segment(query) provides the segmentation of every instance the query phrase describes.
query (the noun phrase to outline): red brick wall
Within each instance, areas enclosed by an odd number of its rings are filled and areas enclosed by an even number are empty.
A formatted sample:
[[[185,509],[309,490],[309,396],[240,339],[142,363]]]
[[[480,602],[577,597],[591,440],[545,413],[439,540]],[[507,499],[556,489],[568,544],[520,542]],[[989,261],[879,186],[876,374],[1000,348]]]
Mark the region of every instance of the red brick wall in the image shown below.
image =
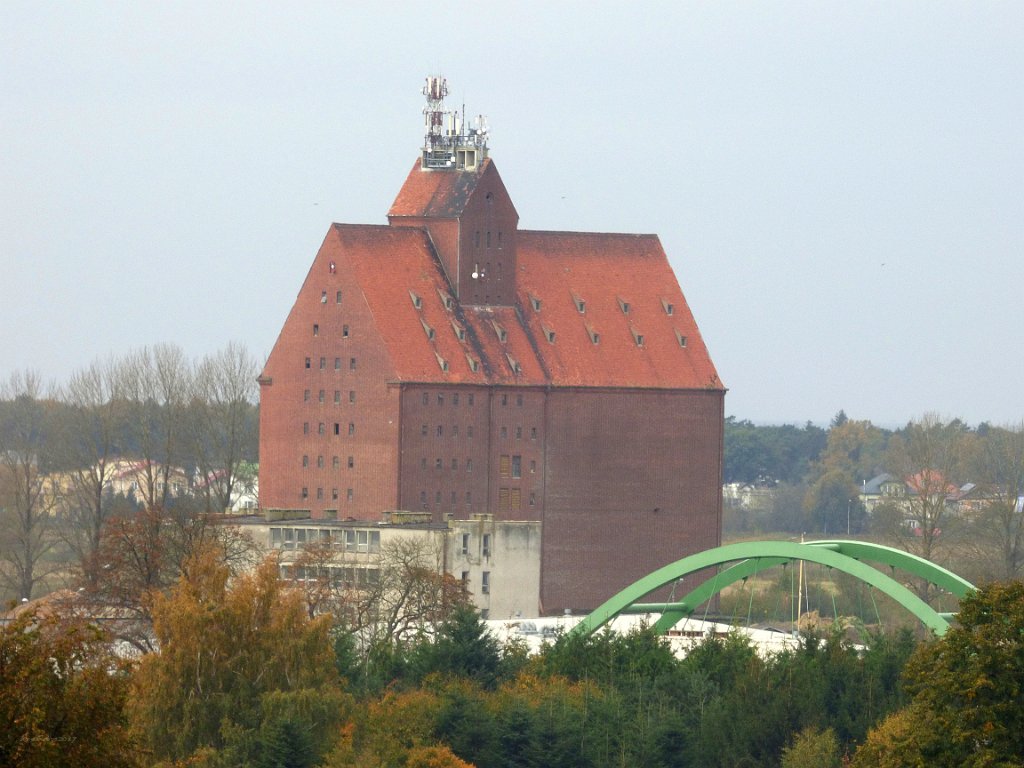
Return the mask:
[[[310,509],[317,518],[330,509],[337,509],[339,518],[379,519],[382,510],[396,508],[399,391],[385,383],[394,377],[382,343],[358,286],[349,281],[343,254],[330,232],[309,272],[264,369],[261,390],[260,490],[262,507]]]
[[[493,165],[488,165],[461,217],[459,278],[461,302],[471,305],[510,305],[515,301],[516,234],[518,215]],[[477,279],[472,278],[474,267],[481,271]]]
[[[658,567],[720,543],[723,393],[719,391],[693,392],[553,390],[549,396],[546,451],[546,492],[542,576],[542,600],[546,612],[590,610],[624,587]]]

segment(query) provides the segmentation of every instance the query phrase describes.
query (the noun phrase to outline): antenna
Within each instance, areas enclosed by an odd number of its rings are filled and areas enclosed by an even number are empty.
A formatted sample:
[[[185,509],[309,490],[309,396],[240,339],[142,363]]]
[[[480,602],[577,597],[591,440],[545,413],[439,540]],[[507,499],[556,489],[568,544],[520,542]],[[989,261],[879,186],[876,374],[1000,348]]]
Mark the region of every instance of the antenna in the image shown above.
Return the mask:
[[[458,110],[450,111],[445,109],[444,99],[449,93],[446,78],[440,74],[427,77],[421,90],[427,102],[423,109],[425,131],[421,170],[441,169],[476,170],[487,156],[487,128],[485,119],[481,114],[474,118],[474,128],[467,128],[464,102],[460,114]]]

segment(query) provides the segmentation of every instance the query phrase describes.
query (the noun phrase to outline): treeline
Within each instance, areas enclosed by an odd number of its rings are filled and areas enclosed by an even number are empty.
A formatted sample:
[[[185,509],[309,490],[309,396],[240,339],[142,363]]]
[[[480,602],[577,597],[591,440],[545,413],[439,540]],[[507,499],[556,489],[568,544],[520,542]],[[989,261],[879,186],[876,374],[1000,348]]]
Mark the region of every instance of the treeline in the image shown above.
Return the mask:
[[[990,585],[963,602],[959,623],[944,638],[915,646],[909,635],[866,637],[864,647],[853,647],[841,633],[803,637],[797,649],[762,658],[741,636],[708,637],[681,660],[647,628],[627,634],[561,635],[532,657],[516,642],[500,647],[464,600],[452,602],[434,634],[398,640],[383,638],[365,645],[328,614],[311,615],[301,590],[279,579],[275,561],[231,580],[222,555],[208,547],[191,558],[176,586],[151,596],[157,649],[131,661],[117,658],[99,631],[56,611],[25,612],[0,634],[0,763],[7,765],[276,767],[501,768],[516,766],[777,767],[1018,765],[1024,750],[1024,712],[1017,701],[1024,670],[1016,656],[1024,623],[1024,585]]]
[[[100,562],[103,540],[111,521],[136,512],[222,512],[230,506],[246,468],[257,460],[257,364],[243,346],[229,343],[222,351],[191,361],[177,346],[161,345],[96,362],[73,373],[63,385],[46,385],[36,372],[16,372],[0,385],[0,584],[9,596],[28,598],[55,573],[73,566],[79,576],[94,584],[96,571],[111,563]],[[123,490],[117,491],[116,478],[124,478]]]
[[[895,430],[880,429],[868,421],[851,420],[841,411],[825,430],[810,424],[803,426],[762,427],[728,418],[725,435],[725,482],[750,484],[740,497],[725,495],[725,529],[731,533],[775,531],[829,535],[866,533],[929,559],[942,561],[957,549],[977,579],[1016,579],[1024,565],[1024,517],[1018,501],[1024,494],[1024,425],[999,427],[984,423],[974,428],[958,419],[945,420],[929,414]],[[885,473],[900,486],[896,494],[879,500],[877,488],[870,516],[862,495],[868,481]]]

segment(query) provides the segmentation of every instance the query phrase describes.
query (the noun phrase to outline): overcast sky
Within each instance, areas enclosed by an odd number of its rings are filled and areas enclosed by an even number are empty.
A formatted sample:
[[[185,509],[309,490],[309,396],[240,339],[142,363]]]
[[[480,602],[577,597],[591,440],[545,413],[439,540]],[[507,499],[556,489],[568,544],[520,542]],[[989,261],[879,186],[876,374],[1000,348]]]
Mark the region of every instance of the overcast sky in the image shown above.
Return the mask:
[[[1024,418],[1022,319],[1024,272],[1024,4],[1012,2],[519,3],[443,2],[361,3],[0,2],[0,379],[19,369],[34,369],[58,383],[96,358],[168,341],[196,357],[240,340],[261,360],[267,355],[331,222],[386,223],[386,212],[422,145],[422,78],[437,71],[448,77],[452,104],[489,116],[492,156],[521,216],[520,228],[658,233],[729,392],[725,413],[762,422],[826,422],[837,412],[893,426],[930,411],[968,421],[1017,422]]]

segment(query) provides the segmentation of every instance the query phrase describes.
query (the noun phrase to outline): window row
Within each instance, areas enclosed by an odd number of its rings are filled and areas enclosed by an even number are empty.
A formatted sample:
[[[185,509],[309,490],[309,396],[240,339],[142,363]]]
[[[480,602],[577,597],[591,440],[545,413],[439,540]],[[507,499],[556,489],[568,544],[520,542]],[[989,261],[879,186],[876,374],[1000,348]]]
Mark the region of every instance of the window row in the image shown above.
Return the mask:
[[[491,575],[489,571],[483,571],[481,574],[481,583],[480,590],[481,594],[489,594],[492,586],[491,579]],[[461,571],[461,586],[465,591],[470,592],[470,571]],[[486,620],[488,616],[488,609],[481,609],[480,614],[481,618]]]
[[[316,457],[316,467],[320,469],[325,468],[325,458],[322,454]],[[341,469],[340,457],[337,455],[332,456],[332,469]],[[307,469],[310,465],[310,455],[303,455],[302,460],[302,467]],[[348,456],[347,461],[347,469],[354,469],[354,456]]]
[[[522,459],[521,455],[512,455],[502,454],[499,459],[499,473],[502,478],[506,478],[510,477],[514,479],[522,477]],[[529,472],[532,474],[536,473],[536,461],[531,459],[529,463]]]
[[[271,547],[277,549],[302,549],[309,544],[329,545],[334,550],[357,553],[376,553],[380,551],[380,531],[349,529],[328,529],[280,527],[271,527]]]
[[[491,554],[491,534],[485,532],[481,537],[480,556],[484,558],[489,558]],[[464,556],[469,556],[473,554],[471,546],[472,540],[471,534],[464,532],[461,536],[461,548],[460,553]]]
[[[325,489],[322,487],[317,487],[315,493],[315,499],[322,502],[325,498]],[[301,497],[304,501],[310,498],[310,492],[308,487],[303,486],[301,490]],[[351,487],[346,490],[346,501],[350,503],[354,501],[354,491]],[[336,502],[339,498],[339,488],[331,488],[331,500]]]
[[[445,436],[445,429],[444,425],[436,425],[433,429],[427,424],[421,424],[421,436],[426,437],[433,432],[439,439]],[[510,432],[508,426],[502,425],[499,429],[500,438],[508,440]],[[452,438],[458,438],[460,434],[460,429],[458,425],[452,425],[448,433]],[[523,439],[524,435],[524,428],[521,426],[515,426],[514,431],[515,439]],[[468,425],[465,429],[465,436],[468,438],[474,438],[474,425]],[[534,441],[538,439],[538,429],[535,427],[531,427],[529,433],[529,438]]]
[[[380,571],[376,568],[365,568],[346,566],[310,566],[282,564],[280,568],[281,578],[286,580],[305,581],[324,581],[335,587],[352,589],[357,588],[369,588],[378,585],[380,581]]]
[[[421,508],[425,510],[429,508],[428,492],[422,489],[419,495]],[[459,504],[459,496],[457,491],[451,491],[449,499],[450,506],[453,508]],[[434,493],[434,503],[438,508],[443,502],[443,493],[439,490]],[[464,498],[464,502],[467,507],[472,507],[472,491],[465,491]]]
[[[324,288],[321,293],[321,303],[324,304],[328,303],[328,291]],[[335,294],[335,304],[342,304],[342,290],[337,290]],[[330,269],[331,273],[334,273],[334,262],[331,262],[331,267]]]
[[[343,358],[339,357],[333,357],[333,369],[339,372],[343,367],[342,362]],[[318,365],[319,370],[327,370],[329,357],[321,356]],[[308,356],[304,358],[304,365],[305,369],[313,369],[314,358]],[[348,369],[354,372],[357,368],[357,358],[349,357]]]
[[[339,406],[342,402],[342,390],[333,390],[333,403]],[[326,390],[320,389],[317,396],[317,401],[321,404],[326,404]],[[303,393],[303,402],[312,402],[312,391],[306,388]],[[353,390],[348,391],[347,402],[354,405],[356,401],[356,392]]]
[[[320,328],[319,323],[314,323],[312,326],[312,337],[320,337]],[[349,338],[350,334],[348,324],[343,324],[342,329],[341,338]]]
[[[452,392],[449,396],[449,401],[452,406],[458,407],[460,404],[460,393],[456,392]],[[475,405],[475,393],[465,393],[466,404],[471,407]],[[422,392],[422,405],[429,405],[431,401],[431,394],[428,392]],[[438,393],[436,397],[436,401],[439,406],[444,406],[446,395],[443,393]]]
[[[522,493],[520,488],[509,488],[503,487],[499,488],[498,507],[498,512],[509,512],[520,511],[522,507]],[[536,506],[536,496],[535,492],[531,491],[528,496],[528,504],[531,508]]]
[[[443,458],[436,458],[433,465],[436,470],[443,470],[446,466]],[[473,472],[473,458],[466,458],[463,465],[466,472]],[[450,462],[450,469],[456,472],[459,468],[458,459],[453,457]],[[426,470],[430,464],[427,457],[421,457],[420,464],[421,469]]]
[[[319,422],[317,426],[317,434],[326,436],[328,427],[325,422]],[[337,422],[333,424],[333,435],[342,435],[342,424]],[[347,433],[350,437],[355,435],[355,426],[354,422],[349,422],[347,429]],[[311,422],[303,422],[303,434],[307,435],[311,433]]]

